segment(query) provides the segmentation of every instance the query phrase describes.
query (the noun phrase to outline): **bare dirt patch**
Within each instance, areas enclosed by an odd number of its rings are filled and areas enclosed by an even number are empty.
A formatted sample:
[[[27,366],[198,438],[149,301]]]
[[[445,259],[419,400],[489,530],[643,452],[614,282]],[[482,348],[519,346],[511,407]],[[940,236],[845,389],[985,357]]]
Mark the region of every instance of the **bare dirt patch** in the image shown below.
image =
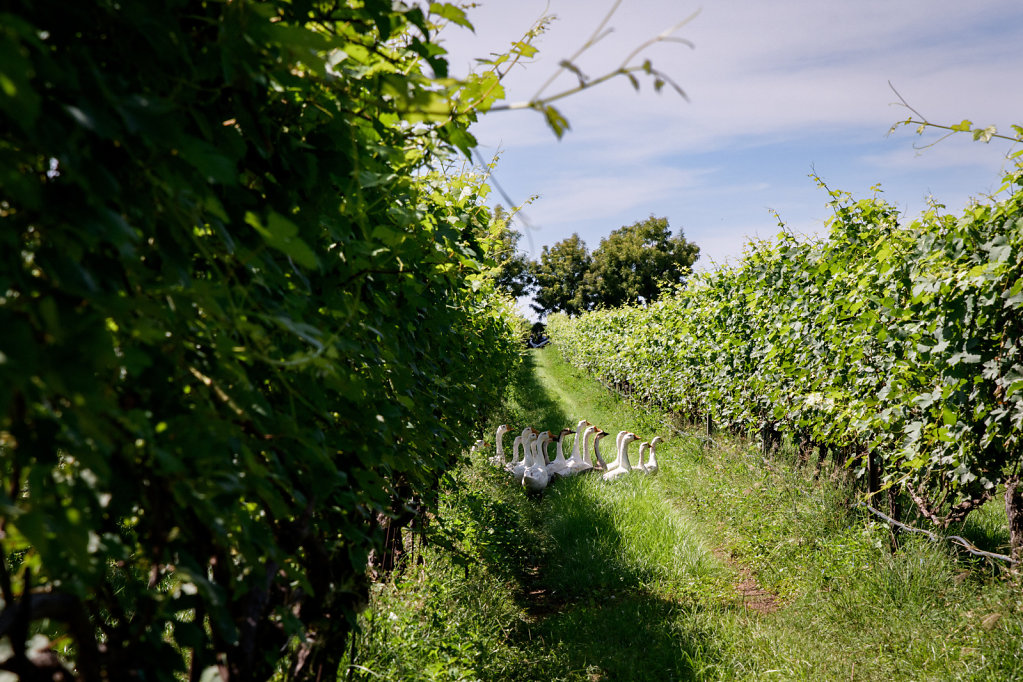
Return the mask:
[[[525,570],[525,579],[521,587],[522,603],[527,615],[535,622],[543,619],[553,614],[563,612],[568,603],[566,600],[552,593],[550,589],[542,585],[539,578],[540,566],[531,566]]]
[[[741,596],[744,608],[760,614],[767,614],[776,612],[780,608],[778,596],[762,588],[751,571],[745,567],[737,566],[730,553],[722,549],[715,549],[713,553],[720,559],[736,570],[738,574],[737,581],[732,584],[737,595]]]

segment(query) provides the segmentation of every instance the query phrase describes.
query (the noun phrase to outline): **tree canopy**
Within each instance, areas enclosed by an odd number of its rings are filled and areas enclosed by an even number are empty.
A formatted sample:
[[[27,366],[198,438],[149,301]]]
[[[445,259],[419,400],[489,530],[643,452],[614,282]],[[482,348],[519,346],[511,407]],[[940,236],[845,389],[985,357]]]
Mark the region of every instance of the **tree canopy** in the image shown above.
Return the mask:
[[[538,262],[533,264],[534,283],[536,288],[534,309],[541,314],[563,312],[573,315],[599,307],[616,307],[627,304],[649,303],[658,299],[665,286],[681,283],[699,254],[699,246],[685,239],[682,229],[673,237],[667,218],[651,216],[645,220],[621,227],[602,239],[599,247],[591,254],[577,234],[559,242],[549,249],[545,247]]]
[[[591,308],[584,282],[592,263],[592,258],[585,244],[576,233],[550,247],[544,246],[539,260],[532,264],[534,281],[536,289],[534,296],[536,303],[532,306],[538,313],[565,312],[573,316]]]
[[[626,304],[644,302],[648,303],[658,299],[665,283],[681,283],[699,254],[699,246],[685,239],[682,231],[673,237],[666,217],[657,218],[651,215],[648,219],[619,228],[603,239],[593,254],[592,263],[584,283],[594,301],[605,307],[616,307]]]

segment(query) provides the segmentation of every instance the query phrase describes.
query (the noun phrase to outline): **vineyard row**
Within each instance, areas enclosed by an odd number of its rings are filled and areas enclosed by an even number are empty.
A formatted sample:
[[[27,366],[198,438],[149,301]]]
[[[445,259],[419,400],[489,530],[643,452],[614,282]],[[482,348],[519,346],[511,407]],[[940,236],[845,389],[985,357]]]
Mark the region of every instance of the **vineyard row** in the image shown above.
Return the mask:
[[[694,420],[710,418],[727,428],[763,434],[770,443],[786,432],[804,448],[833,453],[864,476],[871,496],[884,491],[911,501],[921,515],[942,528],[958,521],[1004,488],[1014,557],[1023,550],[1023,497],[1019,488],[1023,428],[1023,174],[1007,176],[998,198],[972,204],[957,218],[935,204],[915,221],[904,223],[896,209],[876,196],[857,200],[846,193],[829,190],[833,212],[825,238],[801,241],[783,230],[775,242],[750,243],[740,263],[692,276],[686,285],[650,305],[600,310],[572,318],[558,313],[547,324],[555,344],[569,361],[604,380]]]

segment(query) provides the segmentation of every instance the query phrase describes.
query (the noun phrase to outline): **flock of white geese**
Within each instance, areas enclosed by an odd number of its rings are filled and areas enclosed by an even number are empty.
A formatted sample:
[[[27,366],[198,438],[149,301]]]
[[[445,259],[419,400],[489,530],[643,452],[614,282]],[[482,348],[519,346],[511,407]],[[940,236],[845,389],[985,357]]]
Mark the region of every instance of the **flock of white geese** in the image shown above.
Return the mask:
[[[506,469],[528,492],[542,492],[556,477],[568,477],[588,472],[600,472],[604,481],[613,481],[633,472],[652,474],[657,472],[656,447],[663,439],[658,436],[639,445],[639,462],[631,465],[628,453],[629,445],[640,438],[630,431],[619,431],[616,440],[616,458],[610,465],[605,462],[600,455],[600,441],[610,434],[584,419],[578,422],[570,455],[566,457],[563,444],[564,437],[574,432],[571,428],[564,428],[557,435],[550,431],[540,431],[528,426],[513,440],[511,461],[507,459],[502,438],[514,428],[506,423],[496,429],[496,455],[489,458],[491,464]],[[548,452],[549,444],[556,443],[556,455],[552,459]],[[477,441],[475,450],[484,447],[484,441]]]

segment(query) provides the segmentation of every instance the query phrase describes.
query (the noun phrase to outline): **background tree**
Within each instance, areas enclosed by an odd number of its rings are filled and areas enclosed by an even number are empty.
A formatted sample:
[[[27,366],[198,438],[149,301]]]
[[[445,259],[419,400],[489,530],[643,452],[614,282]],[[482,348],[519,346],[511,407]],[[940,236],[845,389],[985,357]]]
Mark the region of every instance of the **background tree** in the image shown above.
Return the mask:
[[[691,266],[698,259],[699,247],[685,238],[681,230],[673,237],[666,217],[657,218],[652,215],[647,219],[618,229],[602,240],[599,248],[594,251],[591,264],[583,285],[594,302],[606,307],[617,307],[628,303],[651,302],[659,298],[662,284],[682,282]]]
[[[536,288],[534,310],[544,315],[556,312],[564,312],[573,315],[599,307],[616,307],[630,303],[651,302],[659,298],[663,284],[683,282],[688,270],[699,256],[699,246],[685,239],[681,230],[673,237],[667,219],[652,217],[618,229],[602,240],[599,248],[590,254],[577,233],[549,248],[545,247],[539,261],[533,264],[533,283]]]
[[[590,268],[592,259],[584,243],[576,233],[549,248],[544,246],[539,260],[533,264],[533,272],[536,288],[534,310],[543,315],[553,312],[564,312],[571,315],[575,315],[592,307],[592,302],[584,285],[586,275]]]

